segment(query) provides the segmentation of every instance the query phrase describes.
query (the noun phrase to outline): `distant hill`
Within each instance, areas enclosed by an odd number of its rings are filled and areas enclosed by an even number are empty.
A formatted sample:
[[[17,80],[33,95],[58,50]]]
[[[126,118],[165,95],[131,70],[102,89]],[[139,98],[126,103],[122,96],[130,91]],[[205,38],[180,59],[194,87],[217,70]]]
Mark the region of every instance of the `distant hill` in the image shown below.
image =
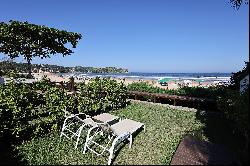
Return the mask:
[[[106,67],[102,68],[90,67],[77,66],[73,67],[67,67],[55,65],[43,64],[32,64],[32,72],[35,73],[42,72],[61,73],[79,72],[86,73],[124,73],[128,72],[128,69],[119,68],[113,67]],[[4,61],[0,62],[0,73],[2,73],[2,75],[5,73],[12,71],[19,73],[27,73],[28,71],[28,63],[19,63],[7,60],[8,61]]]

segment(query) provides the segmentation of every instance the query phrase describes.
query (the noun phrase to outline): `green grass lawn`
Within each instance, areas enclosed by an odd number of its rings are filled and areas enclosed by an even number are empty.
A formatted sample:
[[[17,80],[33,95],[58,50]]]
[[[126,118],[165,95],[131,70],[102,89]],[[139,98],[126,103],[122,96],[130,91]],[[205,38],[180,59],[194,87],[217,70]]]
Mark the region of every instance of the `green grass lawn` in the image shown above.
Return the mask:
[[[113,164],[139,165],[152,164],[160,165],[161,164],[169,164],[174,153],[181,139],[185,134],[189,134],[195,131],[200,130],[204,127],[204,124],[197,120],[194,112],[190,112],[171,109],[166,107],[140,103],[132,103],[132,104],[123,109],[122,109],[110,113],[121,117],[125,117],[145,124],[147,130],[143,131],[140,131],[134,138],[133,144],[130,150],[128,144],[124,144],[117,147],[117,151],[113,160]],[[82,139],[80,144],[75,151],[73,142],[63,137],[60,142],[60,133],[52,133],[51,135],[26,142],[17,147],[20,156],[29,164],[41,164],[45,165],[50,164],[95,164],[107,165],[108,155],[98,156],[88,150],[88,154],[83,154],[82,151],[85,133],[83,133]]]

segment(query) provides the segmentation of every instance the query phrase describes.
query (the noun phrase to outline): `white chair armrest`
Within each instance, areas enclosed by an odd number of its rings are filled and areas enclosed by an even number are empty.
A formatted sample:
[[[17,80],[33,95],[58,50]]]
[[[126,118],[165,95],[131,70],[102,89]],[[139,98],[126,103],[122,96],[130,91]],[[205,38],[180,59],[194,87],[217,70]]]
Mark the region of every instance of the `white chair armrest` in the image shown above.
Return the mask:
[[[92,127],[88,130],[88,136],[90,136],[92,130],[93,130],[100,127],[100,125],[104,124],[106,123],[96,123],[96,125]]]

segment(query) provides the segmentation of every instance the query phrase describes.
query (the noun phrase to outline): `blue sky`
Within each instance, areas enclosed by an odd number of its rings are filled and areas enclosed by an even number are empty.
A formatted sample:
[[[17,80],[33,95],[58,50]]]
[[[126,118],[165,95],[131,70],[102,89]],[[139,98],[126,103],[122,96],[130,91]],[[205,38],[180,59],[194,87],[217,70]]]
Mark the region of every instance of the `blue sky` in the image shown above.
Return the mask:
[[[10,20],[27,21],[32,23],[69,31],[81,33],[83,37],[72,55],[65,57],[57,55],[49,59],[42,60],[36,57],[31,63],[44,63],[68,66],[74,66],[79,65],[84,66],[103,67],[110,66],[128,68],[130,72],[235,72],[244,68],[244,61],[249,61],[249,6],[244,3],[238,11],[231,7],[228,0],[117,0],[69,0],[65,1],[47,0],[40,1],[28,0],[23,1],[17,0],[1,0],[0,21],[7,22]],[[24,58],[17,58],[16,61],[22,61]],[[1,53],[0,57],[4,57]]]

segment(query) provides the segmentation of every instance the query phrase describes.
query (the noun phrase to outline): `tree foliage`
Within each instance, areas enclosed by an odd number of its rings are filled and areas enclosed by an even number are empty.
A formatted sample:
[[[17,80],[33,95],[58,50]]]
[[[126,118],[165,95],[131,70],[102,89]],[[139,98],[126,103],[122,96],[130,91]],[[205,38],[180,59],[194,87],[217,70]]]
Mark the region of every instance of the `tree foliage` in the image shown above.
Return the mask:
[[[81,34],[59,30],[53,28],[49,28],[44,26],[32,24],[25,22],[13,21],[11,20],[9,24],[2,22],[0,24],[0,51],[8,55],[9,57],[14,58],[18,57],[19,55],[23,55],[27,59],[37,56],[44,58],[50,57],[50,54],[55,54],[57,53],[62,54],[65,56],[74,52],[63,45],[70,42],[74,49],[78,41],[82,37]]]
[[[79,111],[81,112],[85,112],[88,114],[97,114],[102,112],[106,112],[124,107],[128,104],[127,99],[128,98],[127,93],[127,89],[123,82],[118,83],[116,80],[113,80],[109,78],[104,78],[102,79],[98,77],[95,78],[90,80],[91,81],[87,84],[83,83],[80,83],[76,86],[80,93],[78,95],[77,94]]]
[[[91,115],[109,111],[127,106],[127,89],[123,83],[118,83],[117,81],[108,79],[101,79],[97,78],[90,81],[90,83],[86,85],[82,83],[78,85],[79,94],[75,95],[67,95],[66,91],[56,87],[49,79],[43,78],[41,81],[30,84],[11,82],[4,84],[0,86],[0,139],[4,139],[10,141],[17,139],[15,138],[28,139],[50,132],[60,130],[64,119],[64,109],[66,108],[68,112],[72,113],[85,112]]]
[[[231,84],[230,87],[231,89],[238,90],[240,89],[240,82],[248,73],[249,75],[249,62],[245,62],[245,67],[241,70],[235,73],[231,73],[233,74],[230,79]]]
[[[248,4],[249,3],[248,0],[235,0],[230,0],[230,2],[232,6],[233,7],[237,9],[238,10],[242,4],[243,2],[244,1],[245,4]]]
[[[3,137],[10,140],[8,141],[13,141],[15,138],[22,137],[21,139],[27,138],[31,138],[50,131],[54,130],[58,130],[61,126],[64,116],[63,118],[64,113],[63,110],[66,106],[70,109],[72,109],[73,102],[73,98],[65,93],[66,92],[56,88],[51,84],[44,81],[42,81],[34,84],[40,84],[38,85],[18,83],[11,82],[0,86],[0,119],[2,123],[0,125],[0,138]],[[38,93],[37,89],[42,86],[47,90],[42,94]]]
[[[128,72],[128,69],[119,68],[113,67],[96,68],[94,67],[85,67],[81,66],[69,67],[55,65],[45,64],[32,64],[31,67],[33,73],[38,73],[39,71],[40,70],[45,72],[60,73],[69,73],[73,71],[75,72],[90,73],[124,73]],[[27,73],[29,68],[28,67],[28,63],[19,63],[7,60],[3,60],[5,61],[0,62],[0,71],[4,72],[2,73],[7,73],[10,71],[14,71],[18,73]]]
[[[43,25],[39,25],[31,24],[27,22],[23,22],[15,21],[10,20],[9,23],[0,22],[0,53],[3,53],[7,55],[12,59],[20,56],[21,54],[27,60],[29,65],[33,57],[48,58],[54,54],[61,54],[64,56],[69,55],[74,52],[65,46],[65,44],[70,43],[74,49],[79,41],[82,37],[82,35],[77,33],[69,32],[63,30],[59,30],[54,28],[50,28]]]
[[[224,86],[210,87],[204,88],[206,87],[189,87],[185,86],[181,88],[174,90],[169,89],[164,89],[159,87],[155,87],[152,85],[148,83],[143,82],[139,82],[137,83],[133,83],[128,85],[127,87],[129,91],[136,91],[152,93],[157,93],[182,96],[196,97],[201,98],[212,99],[216,100],[219,95],[223,93],[225,89]],[[153,100],[153,97],[151,97],[151,100]]]

